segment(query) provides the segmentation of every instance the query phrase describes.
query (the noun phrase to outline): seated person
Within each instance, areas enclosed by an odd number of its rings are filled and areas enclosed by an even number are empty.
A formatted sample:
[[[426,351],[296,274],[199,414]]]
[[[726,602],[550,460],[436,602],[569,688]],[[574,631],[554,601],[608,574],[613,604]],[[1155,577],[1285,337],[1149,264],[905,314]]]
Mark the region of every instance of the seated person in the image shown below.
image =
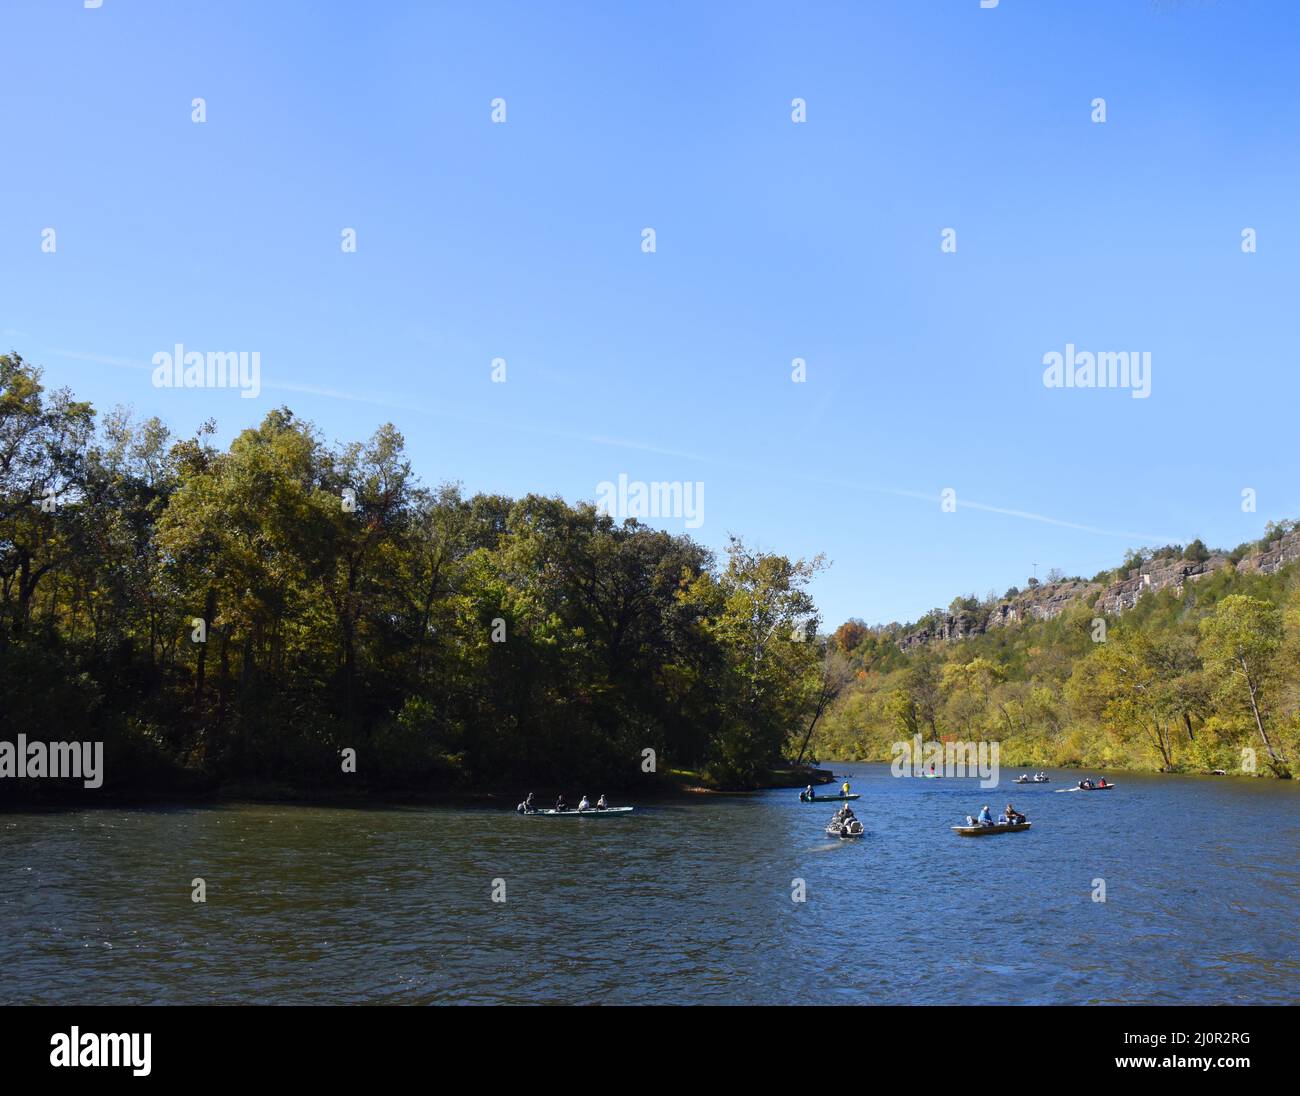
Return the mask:
[[[993,821],[990,810],[989,805],[984,805],[982,808],[977,820],[977,824],[984,826],[989,825],[993,825]]]
[[[608,809],[608,804],[605,795],[602,793],[597,802],[596,807],[597,810],[603,810]]]
[[[577,809],[580,811],[586,811],[591,809],[591,805],[587,796],[584,794],[581,799]]]

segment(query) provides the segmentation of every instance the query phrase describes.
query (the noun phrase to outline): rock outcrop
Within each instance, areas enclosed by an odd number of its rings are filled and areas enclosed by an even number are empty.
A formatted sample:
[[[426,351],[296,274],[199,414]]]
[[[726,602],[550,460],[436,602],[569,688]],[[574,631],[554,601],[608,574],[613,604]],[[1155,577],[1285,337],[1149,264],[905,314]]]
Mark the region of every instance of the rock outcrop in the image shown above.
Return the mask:
[[[1234,562],[1218,552],[1201,561],[1168,556],[1149,560],[1130,570],[1124,579],[1106,586],[1093,582],[1071,580],[1035,586],[985,609],[960,611],[928,618],[926,623],[899,638],[898,646],[905,651],[937,642],[951,642],[982,634],[992,629],[1034,621],[1051,620],[1079,602],[1091,605],[1098,614],[1118,614],[1133,608],[1143,593],[1171,589],[1180,597],[1189,584],[1233,566],[1239,573],[1256,572],[1270,574],[1300,558],[1300,528],[1269,542],[1265,549]]]
[[[1300,558],[1300,530],[1296,530],[1271,543],[1265,551],[1242,559],[1237,565],[1238,572],[1258,571],[1267,574],[1271,573]]]
[[[1170,588],[1180,597],[1186,584],[1208,576],[1223,568],[1233,566],[1226,556],[1215,554],[1203,561],[1192,561],[1169,558],[1151,560],[1130,571],[1127,578],[1106,588],[1093,606],[1100,613],[1119,613],[1134,607],[1140,597],[1149,590],[1155,592]]]

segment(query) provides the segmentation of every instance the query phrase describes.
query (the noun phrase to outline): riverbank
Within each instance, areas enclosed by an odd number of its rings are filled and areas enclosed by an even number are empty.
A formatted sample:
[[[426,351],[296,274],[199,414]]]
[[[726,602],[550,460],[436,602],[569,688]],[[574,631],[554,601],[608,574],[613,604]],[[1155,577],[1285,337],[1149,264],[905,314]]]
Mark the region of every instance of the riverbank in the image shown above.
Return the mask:
[[[355,783],[355,777],[333,786],[298,785],[283,781],[244,778],[222,782],[197,779],[152,787],[114,787],[86,790],[78,782],[17,780],[0,782],[0,809],[68,809],[109,806],[142,806],[172,803],[248,802],[369,807],[416,805],[423,806],[514,807],[529,790],[542,802],[550,802],[561,794],[575,801],[585,792],[578,786],[562,787],[517,781],[518,787],[466,786],[451,788],[384,788]],[[649,774],[641,787],[585,790],[593,796],[605,793],[617,800],[625,798],[638,802],[686,800],[702,796],[748,796],[766,790],[827,784],[834,776],[828,769],[792,766],[770,770],[755,788],[728,788],[711,783],[706,775],[696,770],[675,769],[663,774]]]

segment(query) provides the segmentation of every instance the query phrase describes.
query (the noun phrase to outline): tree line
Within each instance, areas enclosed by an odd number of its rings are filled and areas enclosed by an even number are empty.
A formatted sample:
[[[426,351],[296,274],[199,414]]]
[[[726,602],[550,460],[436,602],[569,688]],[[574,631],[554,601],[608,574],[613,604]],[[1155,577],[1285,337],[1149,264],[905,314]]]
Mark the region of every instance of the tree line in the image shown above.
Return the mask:
[[[813,745],[826,756],[885,760],[893,743],[921,735],[924,740],[1000,741],[1003,764],[1026,768],[1054,766],[1143,768],[1162,771],[1220,771],[1289,777],[1300,759],[1300,567],[1294,563],[1270,574],[1224,568],[1176,591],[1172,587],[1141,597],[1135,607],[1119,615],[1101,615],[1080,601],[1052,620],[996,628],[964,640],[900,652],[896,642],[910,627],[869,628],[860,621],[848,621],[833,634],[831,647],[849,662],[853,679],[821,722]],[[1235,559],[1294,529],[1290,522],[1273,526],[1263,542],[1223,554]],[[1205,559],[1209,554],[1198,540],[1187,550],[1170,547],[1154,555]]]
[[[400,432],[388,424],[364,442],[326,444],[312,425],[280,407],[218,449],[211,421],[190,438],[175,438],[164,424],[117,409],[103,415],[65,390],[47,391],[40,371],[15,354],[0,356],[0,703],[5,737],[105,740],[109,787],[167,791],[249,781],[338,788],[351,750],[360,785],[385,789],[594,784],[635,787],[651,766],[662,775],[678,769],[725,787],[753,787],[800,746],[827,706],[827,646],[807,584],[823,563],[756,551],[733,537],[722,559],[691,539],[547,496],[465,495],[455,483],[426,486],[411,469]]]

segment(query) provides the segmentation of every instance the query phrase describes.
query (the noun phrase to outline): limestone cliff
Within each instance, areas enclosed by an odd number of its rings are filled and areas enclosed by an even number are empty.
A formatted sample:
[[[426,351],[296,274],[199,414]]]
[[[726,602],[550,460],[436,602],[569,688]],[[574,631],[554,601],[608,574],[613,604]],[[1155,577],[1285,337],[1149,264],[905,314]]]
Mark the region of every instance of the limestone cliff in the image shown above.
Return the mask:
[[[1227,567],[1242,573],[1257,571],[1267,575],[1300,558],[1300,528],[1270,540],[1263,550],[1247,555],[1234,564],[1228,556],[1216,553],[1201,561],[1170,557],[1153,558],[1130,570],[1125,578],[1109,585],[1073,580],[1038,585],[988,607],[933,616],[898,639],[898,646],[905,651],[936,642],[950,642],[985,633],[992,629],[1033,621],[1050,620],[1080,601],[1091,606],[1099,615],[1121,613],[1134,607],[1143,593],[1171,589],[1180,597],[1186,586]]]

